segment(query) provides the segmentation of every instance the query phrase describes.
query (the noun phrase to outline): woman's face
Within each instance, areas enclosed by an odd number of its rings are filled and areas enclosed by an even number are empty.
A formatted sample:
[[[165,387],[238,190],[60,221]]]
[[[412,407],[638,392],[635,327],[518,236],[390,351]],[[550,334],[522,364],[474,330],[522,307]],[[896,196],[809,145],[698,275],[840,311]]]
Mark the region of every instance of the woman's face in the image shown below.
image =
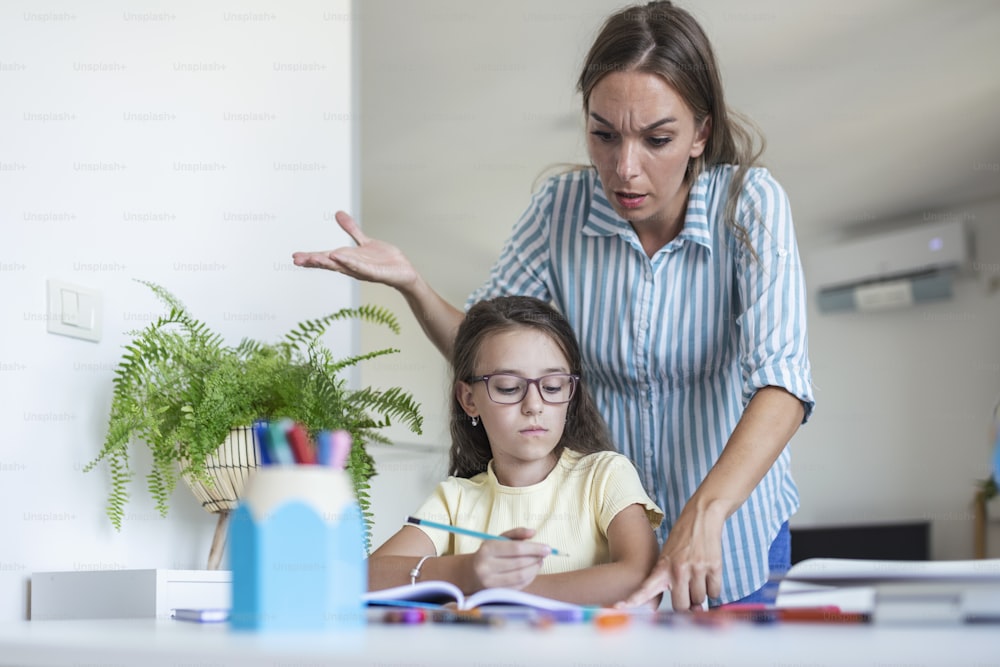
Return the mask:
[[[658,75],[633,70],[608,73],[593,87],[589,100],[587,123],[589,153],[610,202],[619,216],[634,224],[673,225],[681,221],[686,209],[688,189],[684,179],[689,159],[700,156],[704,150],[710,127],[709,121],[697,128],[693,114],[681,97]]]

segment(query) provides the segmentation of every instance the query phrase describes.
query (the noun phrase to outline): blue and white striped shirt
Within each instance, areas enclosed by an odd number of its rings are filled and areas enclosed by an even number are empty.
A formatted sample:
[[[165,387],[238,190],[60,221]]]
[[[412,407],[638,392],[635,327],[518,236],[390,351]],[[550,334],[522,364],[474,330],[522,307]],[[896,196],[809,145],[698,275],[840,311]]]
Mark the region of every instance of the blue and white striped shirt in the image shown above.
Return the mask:
[[[690,192],[684,226],[679,235],[649,259],[631,225],[614,212],[594,170],[575,171],[548,179],[515,227],[486,284],[471,296],[468,303],[503,294],[529,295],[553,302],[570,322],[579,339],[589,386],[620,450],[634,462],[644,485],[666,514],[661,540],[719,456],[755,391],[774,384],[802,400],[808,418],[814,405],[807,348],[805,287],[786,193],[764,168],[748,170],[736,215],[758,256],[755,260],[722,221],[728,187],[735,168],[724,165],[709,168],[698,177]],[[748,500],[726,522],[723,534],[723,602],[737,600],[760,588],[768,575],[768,549],[780,527],[799,507],[798,491],[789,471],[790,457],[787,446]]]

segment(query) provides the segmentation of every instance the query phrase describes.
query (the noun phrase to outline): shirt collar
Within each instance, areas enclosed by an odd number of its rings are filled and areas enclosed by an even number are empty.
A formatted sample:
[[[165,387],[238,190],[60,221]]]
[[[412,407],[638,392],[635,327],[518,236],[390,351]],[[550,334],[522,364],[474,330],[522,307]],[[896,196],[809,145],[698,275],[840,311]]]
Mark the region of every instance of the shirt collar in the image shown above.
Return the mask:
[[[708,188],[710,181],[710,174],[706,171],[699,175],[690,191],[683,229],[676,239],[670,243],[668,247],[676,246],[685,240],[704,246],[710,251],[712,247],[711,230],[708,217]],[[595,170],[592,173],[593,191],[589,215],[582,229],[583,234],[591,236],[608,236],[619,235],[630,237],[636,235],[631,225],[617,214],[610,203]]]

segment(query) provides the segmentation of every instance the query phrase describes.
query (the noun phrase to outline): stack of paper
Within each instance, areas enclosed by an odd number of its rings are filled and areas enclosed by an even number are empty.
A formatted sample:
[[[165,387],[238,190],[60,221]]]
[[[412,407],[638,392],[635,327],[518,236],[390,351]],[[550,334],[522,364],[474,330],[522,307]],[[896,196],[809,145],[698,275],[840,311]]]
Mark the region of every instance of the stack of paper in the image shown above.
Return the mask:
[[[780,582],[776,605],[780,607],[790,607],[836,605],[843,611],[871,613],[875,623],[947,623],[1000,622],[1000,559],[936,561],[894,561],[814,558],[805,560],[793,566]]]

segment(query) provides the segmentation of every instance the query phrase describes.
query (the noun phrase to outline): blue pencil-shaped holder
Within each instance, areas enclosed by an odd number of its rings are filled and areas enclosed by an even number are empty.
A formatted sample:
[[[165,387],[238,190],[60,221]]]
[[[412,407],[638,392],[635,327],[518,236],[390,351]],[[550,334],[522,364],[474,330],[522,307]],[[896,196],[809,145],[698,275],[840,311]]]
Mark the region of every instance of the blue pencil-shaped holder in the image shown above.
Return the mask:
[[[232,574],[232,600],[231,627],[236,630],[269,631],[293,631],[359,629],[366,623],[362,596],[367,587],[367,573],[364,557],[364,525],[350,479],[345,471],[322,466],[296,465],[261,467],[248,482],[244,495],[231,520],[229,549]]]

